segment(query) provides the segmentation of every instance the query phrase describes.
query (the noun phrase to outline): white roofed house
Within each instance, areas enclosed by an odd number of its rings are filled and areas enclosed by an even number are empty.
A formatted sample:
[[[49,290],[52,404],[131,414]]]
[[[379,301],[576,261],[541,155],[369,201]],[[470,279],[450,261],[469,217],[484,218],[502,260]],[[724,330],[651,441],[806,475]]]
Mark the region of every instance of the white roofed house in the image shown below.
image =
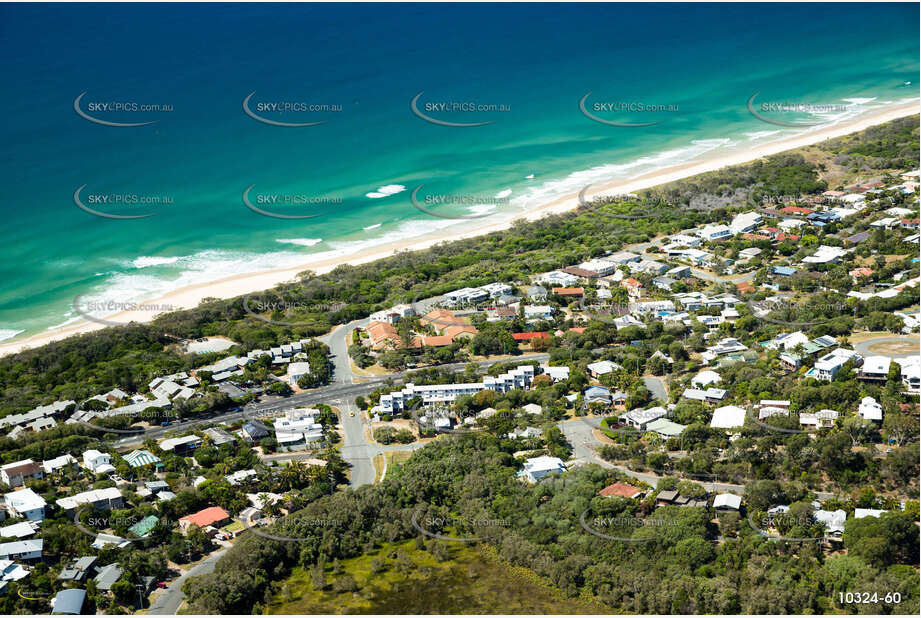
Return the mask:
[[[518,474],[519,477],[524,479],[531,483],[535,483],[551,474],[566,472],[566,468],[564,463],[560,458],[544,456],[528,459],[525,463],[523,468]]]
[[[898,359],[897,362],[900,366],[901,379],[903,384],[909,392],[918,393],[921,388],[921,357],[913,357]]]
[[[706,387],[721,382],[721,377],[716,371],[709,370],[702,371],[692,378],[691,382],[692,386],[699,388]]]
[[[883,418],[883,413],[882,406],[872,397],[867,396],[862,399],[858,408],[858,415],[865,420],[882,422]]]
[[[834,511],[819,510],[814,513],[815,520],[825,526],[825,536],[827,540],[841,540],[845,529],[846,513],[843,509],[839,509]]]
[[[847,361],[853,358],[858,359],[860,358],[854,350],[850,350],[839,348],[831,352],[816,360],[814,367],[807,372],[805,376],[828,381],[832,381]]]
[[[604,276],[611,274],[618,268],[617,264],[610,261],[598,259],[593,259],[579,264],[578,268],[595,273],[599,275]]]
[[[746,412],[743,408],[733,405],[729,405],[715,409],[709,426],[715,428],[729,429],[740,428],[744,426],[745,422]]]
[[[543,372],[551,378],[555,382],[569,380],[570,368],[566,366],[555,366],[553,367],[547,367],[543,368]]]
[[[867,381],[880,381],[885,382],[888,378],[889,370],[891,365],[892,359],[885,356],[874,355],[866,357],[857,375],[857,379]]]
[[[91,449],[83,452],[83,463],[85,468],[96,474],[103,474],[115,471],[115,467],[110,464],[111,456],[107,453],[103,453],[95,449]]]
[[[727,493],[722,493],[715,496],[713,504],[713,508],[716,510],[733,511],[738,511],[741,506],[741,497],[735,494]]]
[[[760,213],[752,211],[753,212],[740,213],[734,217],[730,225],[731,233],[734,235],[751,232],[764,221]]]
[[[15,517],[20,517],[33,521],[43,521],[45,517],[45,513],[46,501],[31,489],[27,488],[5,494],[4,501],[7,513]]]
[[[564,287],[569,287],[574,286],[578,283],[579,278],[573,275],[560,271],[553,271],[539,275],[535,280],[539,283],[543,283],[555,286]]]
[[[824,409],[813,413],[800,413],[799,418],[800,424],[804,426],[812,426],[818,428],[832,427],[840,414],[836,411],[828,409]]]
[[[694,232],[696,234],[705,241],[714,241],[729,238],[733,233],[729,226],[718,224],[713,224],[705,226],[701,229]]]
[[[704,360],[709,362],[720,356],[749,349],[736,338],[724,338],[715,345],[708,348],[701,355]]]
[[[158,445],[161,450],[169,452],[173,452],[179,455],[185,455],[189,453],[200,446],[202,442],[202,438],[194,434],[162,440]]]
[[[66,512],[71,513],[75,510],[84,505],[90,505],[95,510],[110,510],[123,508],[125,503],[122,495],[120,491],[117,487],[109,487],[111,488],[97,489],[83,492],[56,500],[56,504]]]
[[[298,361],[296,362],[291,362],[287,368],[287,378],[292,387],[297,386],[297,383],[300,378],[310,373],[310,364],[306,361]]]
[[[43,548],[43,539],[28,539],[4,543],[0,543],[0,560],[19,560],[24,561],[41,559]]]
[[[803,258],[802,262],[806,264],[836,264],[840,262],[841,258],[848,254],[848,250],[838,247],[821,245],[813,255]]]
[[[649,409],[636,409],[621,415],[621,419],[628,425],[644,432],[649,423],[658,419],[663,418],[667,415],[667,410],[663,407],[654,407]]]
[[[603,360],[586,365],[590,376],[597,379],[602,376],[617,370],[624,369],[621,365],[612,361]]]
[[[49,475],[64,471],[78,469],[78,463],[77,459],[68,453],[52,459],[43,461],[42,466],[45,474]]]

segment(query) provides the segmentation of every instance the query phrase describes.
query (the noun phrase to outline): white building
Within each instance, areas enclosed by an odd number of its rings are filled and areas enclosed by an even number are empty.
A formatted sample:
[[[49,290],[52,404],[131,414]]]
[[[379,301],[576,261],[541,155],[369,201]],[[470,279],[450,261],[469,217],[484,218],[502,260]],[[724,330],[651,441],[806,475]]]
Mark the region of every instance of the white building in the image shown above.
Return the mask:
[[[876,421],[882,421],[883,417],[883,412],[882,407],[874,398],[867,396],[862,399],[858,409],[858,415],[865,420]]]
[[[710,424],[711,427],[724,429],[741,428],[745,422],[746,411],[742,408],[734,405],[730,405],[715,409]]]
[[[715,496],[713,504],[713,508],[717,510],[731,510],[738,511],[741,506],[741,497],[737,495],[729,493],[722,493]]]
[[[566,467],[562,460],[555,457],[544,456],[529,459],[525,462],[523,470],[519,472],[519,476],[531,483],[535,483],[551,474],[566,472]]]
[[[578,265],[578,268],[592,272],[602,276],[609,275],[619,268],[617,264],[610,261],[599,259],[596,258],[582,263]]]
[[[296,362],[291,362],[287,368],[287,379],[292,386],[296,386],[299,379],[304,376],[310,373],[310,364],[306,361],[298,361]]]
[[[474,304],[478,302],[484,301],[489,298],[489,293],[480,288],[471,288],[467,287],[444,294],[445,303],[452,306]]]
[[[542,283],[556,287],[570,287],[574,286],[578,283],[579,278],[573,275],[558,270],[542,274],[536,277],[535,282]]]
[[[837,264],[841,258],[848,254],[848,250],[838,247],[821,245],[813,255],[803,258],[802,262],[812,264]]]
[[[921,388],[921,358],[915,357],[904,358],[897,361],[900,366],[901,379],[906,388],[911,392],[917,393]]]
[[[748,212],[744,213],[740,213],[734,217],[730,225],[730,230],[733,235],[752,232],[763,222],[762,216],[756,212]]]
[[[58,457],[48,460],[43,461],[42,466],[46,474],[52,474],[65,469],[75,469],[78,464],[76,458],[69,454],[65,454]]]
[[[115,468],[110,464],[111,456],[94,449],[90,449],[83,453],[83,465],[88,469],[95,474],[102,474],[114,472]]]
[[[891,358],[884,356],[875,355],[866,357],[858,375],[859,378],[875,380],[886,380],[891,366]]]
[[[627,425],[638,429],[643,432],[649,423],[658,419],[666,417],[667,411],[664,407],[658,406],[648,409],[636,409],[621,415],[621,419],[623,419]]]
[[[694,232],[703,240],[709,242],[716,241],[730,237],[733,233],[729,226],[718,224],[708,225]]]
[[[839,348],[816,360],[814,367],[805,375],[821,380],[830,381],[834,379],[837,374],[847,361],[853,358],[859,358],[855,351]]]
[[[497,298],[501,296],[512,294],[513,288],[510,284],[495,282],[480,287],[480,289],[487,293],[490,298]]]
[[[90,490],[56,500],[56,504],[65,511],[71,511],[82,505],[91,504],[95,510],[110,510],[123,508],[124,504],[124,499],[120,491],[117,487],[111,487],[109,488]]]
[[[380,399],[380,411],[385,414],[405,409],[406,402],[416,396],[420,397],[424,405],[453,402],[458,396],[467,394],[472,395],[484,390],[492,390],[500,393],[519,388],[525,388],[529,386],[535,374],[534,366],[529,365],[523,365],[510,372],[505,373],[495,377],[485,376],[482,382],[454,384],[424,385],[417,386],[408,382],[402,390],[383,395]]]
[[[42,558],[43,543],[43,539],[30,539],[5,543],[0,543],[0,560],[34,560]]]
[[[800,413],[799,417],[799,421],[801,425],[819,428],[832,427],[839,414],[836,410],[824,409],[814,413]]]
[[[8,513],[14,517],[20,517],[33,521],[43,521],[45,517],[45,509],[47,502],[30,488],[26,488],[17,491],[5,494],[4,501]]]
[[[570,368],[566,366],[557,366],[553,367],[544,367],[543,370],[544,374],[548,375],[554,382],[557,382],[569,379]]]
[[[692,386],[702,388],[721,382],[721,377],[717,372],[710,370],[704,370],[697,374],[691,381]]]
[[[548,320],[552,318],[554,310],[553,307],[546,305],[524,305],[523,312],[525,319],[543,319]]]

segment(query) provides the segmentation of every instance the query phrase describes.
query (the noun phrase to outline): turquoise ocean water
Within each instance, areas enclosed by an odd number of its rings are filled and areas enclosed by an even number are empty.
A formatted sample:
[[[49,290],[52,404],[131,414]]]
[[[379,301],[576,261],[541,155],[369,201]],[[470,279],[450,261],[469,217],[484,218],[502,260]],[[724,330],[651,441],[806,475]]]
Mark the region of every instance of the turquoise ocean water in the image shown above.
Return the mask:
[[[138,302],[180,287],[249,272],[306,263],[318,254],[346,259],[362,249],[469,223],[425,214],[410,203],[411,190],[423,183],[420,196],[464,196],[466,202],[431,207],[441,214],[491,214],[480,222],[522,213],[592,182],[610,181],[684,161],[701,160],[801,132],[754,119],[744,104],[757,91],[761,101],[835,105],[832,111],[773,115],[782,120],[834,123],[918,96],[919,64],[918,4],[841,4],[291,5],[0,5],[0,56],[6,111],[1,122],[4,225],[0,245],[0,340],[32,335],[75,320],[74,298]],[[660,122],[648,127],[616,127],[592,121],[579,111],[579,100],[589,91],[588,110],[603,102],[630,103],[634,109],[592,112],[604,119],[627,123]],[[166,196],[170,203],[142,206],[89,203],[99,196]],[[101,218],[76,207],[73,194],[80,186],[82,204],[107,214],[157,214],[131,221]],[[282,127],[260,122],[244,114],[241,101],[251,93],[250,108],[266,119],[283,122],[325,122],[316,126]],[[251,185],[251,204],[274,213],[317,215],[299,220],[264,217],[246,208],[241,195]],[[437,120],[488,125],[460,128],[429,123],[413,114],[409,102],[422,91],[417,108]],[[157,122],[134,128],[93,123],[74,112],[74,100],[82,93],[79,109],[107,122]],[[326,111],[272,112],[268,103],[326,105]],[[487,111],[439,111],[437,103],[497,106]],[[314,203],[279,206],[265,201],[272,196],[306,196]],[[112,111],[101,104],[161,105],[161,111]],[[637,104],[666,106],[662,111],[635,111]]]

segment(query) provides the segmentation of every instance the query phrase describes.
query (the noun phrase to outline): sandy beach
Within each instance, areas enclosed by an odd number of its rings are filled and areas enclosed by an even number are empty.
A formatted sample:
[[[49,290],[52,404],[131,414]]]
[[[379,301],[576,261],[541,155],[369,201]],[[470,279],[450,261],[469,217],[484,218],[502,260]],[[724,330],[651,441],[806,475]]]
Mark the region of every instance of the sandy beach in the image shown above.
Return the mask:
[[[230,298],[267,289],[281,283],[295,280],[298,274],[307,270],[320,274],[327,272],[344,263],[358,265],[389,256],[398,251],[424,249],[441,242],[480,235],[510,227],[513,217],[502,220],[473,225],[462,231],[446,230],[359,252],[349,257],[308,261],[294,267],[238,275],[224,279],[178,289],[156,298],[146,299],[145,303],[178,309],[196,307],[204,298]],[[613,193],[629,193],[733,165],[741,164],[763,157],[812,144],[858,131],[899,118],[920,113],[919,103],[915,101],[869,113],[840,124],[752,147],[735,153],[663,168],[631,178],[618,180],[592,187],[586,194],[586,198]],[[104,324],[85,319],[28,338],[0,343],[0,356],[39,346],[77,334],[104,328]],[[532,220],[551,213],[561,213],[578,207],[578,195],[574,192],[514,217]],[[107,320],[118,323],[148,322],[158,314],[153,311],[143,309],[106,315]]]

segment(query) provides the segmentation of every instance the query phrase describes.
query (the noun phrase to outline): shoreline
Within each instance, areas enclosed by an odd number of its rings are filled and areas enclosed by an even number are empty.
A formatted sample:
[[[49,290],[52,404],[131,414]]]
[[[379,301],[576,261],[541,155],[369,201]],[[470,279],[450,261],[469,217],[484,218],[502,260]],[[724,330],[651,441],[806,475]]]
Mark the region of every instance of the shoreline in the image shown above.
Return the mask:
[[[346,259],[339,257],[308,261],[296,266],[236,275],[218,280],[180,288],[137,304],[168,306],[175,310],[194,308],[205,298],[225,299],[258,292],[286,282],[295,281],[299,273],[309,270],[323,275],[341,264],[359,265],[385,258],[401,251],[423,250],[439,243],[463,239],[508,229],[516,219],[534,220],[549,214],[559,214],[578,208],[578,192],[556,198],[527,212],[517,213],[500,221],[471,226],[461,230],[440,230],[385,246],[370,247]],[[878,110],[839,124],[743,149],[705,160],[685,162],[644,173],[634,177],[602,183],[586,192],[587,198],[610,193],[631,193],[730,166],[744,164],[760,158],[803,147],[866,129],[870,127],[921,112],[921,102],[914,101]],[[0,357],[12,354],[76,335],[101,329],[110,325],[84,319],[65,326],[17,340],[13,339],[0,343]],[[106,316],[106,320],[126,324],[130,322],[146,323],[166,311],[125,310]]]

